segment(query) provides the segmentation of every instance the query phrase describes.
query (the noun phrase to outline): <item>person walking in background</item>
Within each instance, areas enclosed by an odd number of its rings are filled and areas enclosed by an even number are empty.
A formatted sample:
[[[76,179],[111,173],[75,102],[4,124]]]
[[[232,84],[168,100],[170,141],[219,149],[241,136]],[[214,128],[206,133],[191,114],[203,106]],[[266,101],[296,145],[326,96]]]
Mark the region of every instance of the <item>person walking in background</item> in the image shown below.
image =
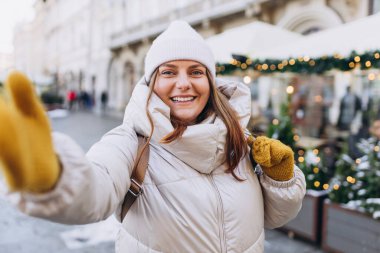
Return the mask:
[[[69,90],[67,93],[67,99],[69,107],[69,110],[72,110],[75,102],[76,102],[77,98],[76,92],[73,90]]]
[[[339,130],[350,131],[351,129],[352,124],[357,113],[361,108],[361,102],[359,97],[355,94],[351,92],[351,88],[348,86],[346,89],[346,93],[341,100],[340,105],[339,115],[338,119],[337,126]]]
[[[107,91],[103,90],[105,91],[102,91],[101,96],[101,103],[102,111],[106,111],[107,106],[108,102],[108,95]]]
[[[301,207],[306,185],[304,175],[294,164],[294,154],[290,148],[278,141],[262,136],[255,138],[245,130],[250,116],[250,92],[247,86],[241,83],[216,78],[215,61],[210,49],[201,36],[184,21],[175,21],[154,41],[145,58],[145,73],[134,89],[129,103],[126,108],[123,123],[103,136],[101,140],[92,146],[86,155],[72,139],[56,132],[51,137],[49,124],[41,105],[37,100],[27,79],[18,72],[8,77],[7,88],[13,100],[11,106],[0,100],[0,121],[7,123],[0,126],[0,159],[9,189],[17,196],[15,204],[20,210],[30,215],[66,224],[84,224],[99,221],[115,214],[122,224],[116,242],[116,252],[264,252],[264,227],[273,228],[281,226],[296,216]],[[145,179],[141,185],[130,179],[133,169],[148,147],[150,151]],[[138,197],[125,216],[124,201],[129,189]],[[138,136],[144,136],[148,143],[139,151]],[[255,171],[249,156],[249,151],[258,165]],[[8,107],[17,108],[17,112]]]

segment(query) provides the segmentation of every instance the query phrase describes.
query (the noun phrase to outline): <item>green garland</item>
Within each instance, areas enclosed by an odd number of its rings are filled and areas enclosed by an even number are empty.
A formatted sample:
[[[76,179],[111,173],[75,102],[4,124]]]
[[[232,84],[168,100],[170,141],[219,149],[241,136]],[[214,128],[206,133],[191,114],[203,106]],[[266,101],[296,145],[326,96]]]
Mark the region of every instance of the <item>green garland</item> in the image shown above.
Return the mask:
[[[222,75],[226,75],[231,74],[236,71],[241,71],[254,70],[263,73],[287,72],[300,73],[306,73],[310,74],[313,73],[320,74],[334,69],[344,71],[349,71],[358,68],[364,70],[373,68],[380,69],[380,50],[376,50],[372,51],[368,51],[362,54],[359,54],[354,51],[347,57],[343,57],[339,55],[329,56],[325,56],[317,58],[311,58],[307,56],[296,58],[280,59],[252,60],[246,56],[238,55],[233,55],[232,63],[217,63],[216,68],[217,74]]]

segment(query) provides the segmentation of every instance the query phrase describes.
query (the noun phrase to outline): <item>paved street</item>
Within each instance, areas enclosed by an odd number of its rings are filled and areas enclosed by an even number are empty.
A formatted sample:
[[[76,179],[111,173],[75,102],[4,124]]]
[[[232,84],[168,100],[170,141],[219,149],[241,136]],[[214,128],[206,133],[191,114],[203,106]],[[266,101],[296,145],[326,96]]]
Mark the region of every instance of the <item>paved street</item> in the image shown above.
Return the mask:
[[[114,244],[108,237],[114,232],[117,225],[114,221],[99,224],[82,226],[68,226],[54,223],[26,216],[22,214],[8,203],[7,203],[2,195],[5,190],[0,188],[0,253],[28,253],[32,252],[45,253],[110,253],[114,252]],[[62,118],[56,118],[52,119],[52,126],[54,130],[66,133],[71,136],[86,150],[107,131],[122,123],[121,117],[102,115],[98,115],[86,112],[71,113],[68,117]],[[290,239],[283,233],[275,230],[276,231],[267,231],[266,235],[265,250],[266,253],[322,253],[324,252],[311,245],[301,241]]]

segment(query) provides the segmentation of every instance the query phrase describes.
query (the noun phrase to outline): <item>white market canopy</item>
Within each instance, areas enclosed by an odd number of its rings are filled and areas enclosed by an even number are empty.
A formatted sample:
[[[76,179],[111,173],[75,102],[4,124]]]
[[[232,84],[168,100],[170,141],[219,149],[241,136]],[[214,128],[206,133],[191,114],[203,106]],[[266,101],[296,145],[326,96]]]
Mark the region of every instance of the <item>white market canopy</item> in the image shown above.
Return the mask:
[[[251,23],[224,31],[223,33],[218,34],[206,39],[206,42],[211,48],[215,57],[216,62],[221,63],[229,63],[232,58],[232,54],[242,55],[246,56],[249,55],[253,55],[264,50],[269,50],[274,47],[299,39],[302,35],[265,23],[258,21],[256,21]]]
[[[347,56],[354,50],[359,54],[367,51],[380,49],[380,34],[379,30],[380,24],[380,13],[363,18],[312,34],[308,36],[301,37],[297,41],[273,48],[268,50],[264,50],[255,54],[250,54],[249,57],[256,59],[282,59],[294,57],[302,57],[306,56],[313,57],[331,56],[335,54],[338,54],[342,56]]]

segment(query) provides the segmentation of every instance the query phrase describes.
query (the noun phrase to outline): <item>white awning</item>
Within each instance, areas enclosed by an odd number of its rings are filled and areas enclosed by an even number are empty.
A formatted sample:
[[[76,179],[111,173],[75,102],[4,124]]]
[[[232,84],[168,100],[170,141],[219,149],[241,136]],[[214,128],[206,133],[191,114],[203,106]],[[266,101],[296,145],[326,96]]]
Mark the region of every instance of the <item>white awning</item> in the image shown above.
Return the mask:
[[[214,54],[216,62],[222,63],[226,63],[230,62],[232,58],[232,54],[244,55],[247,56],[249,55],[254,58],[257,53],[280,45],[281,44],[290,42],[299,39],[302,35],[265,23],[258,21],[256,21],[249,24],[230,29],[206,39],[207,44],[210,46]]]
[[[269,50],[262,51],[257,54],[251,54],[250,56],[254,58],[265,59],[282,59],[292,57],[301,57],[305,56],[314,57],[321,57],[325,55],[330,55],[339,54],[343,56],[347,56],[354,50],[359,53],[363,53],[366,51],[380,49],[380,35],[379,31],[380,19],[380,13],[351,22],[315,33],[302,37],[295,42],[273,48]]]

